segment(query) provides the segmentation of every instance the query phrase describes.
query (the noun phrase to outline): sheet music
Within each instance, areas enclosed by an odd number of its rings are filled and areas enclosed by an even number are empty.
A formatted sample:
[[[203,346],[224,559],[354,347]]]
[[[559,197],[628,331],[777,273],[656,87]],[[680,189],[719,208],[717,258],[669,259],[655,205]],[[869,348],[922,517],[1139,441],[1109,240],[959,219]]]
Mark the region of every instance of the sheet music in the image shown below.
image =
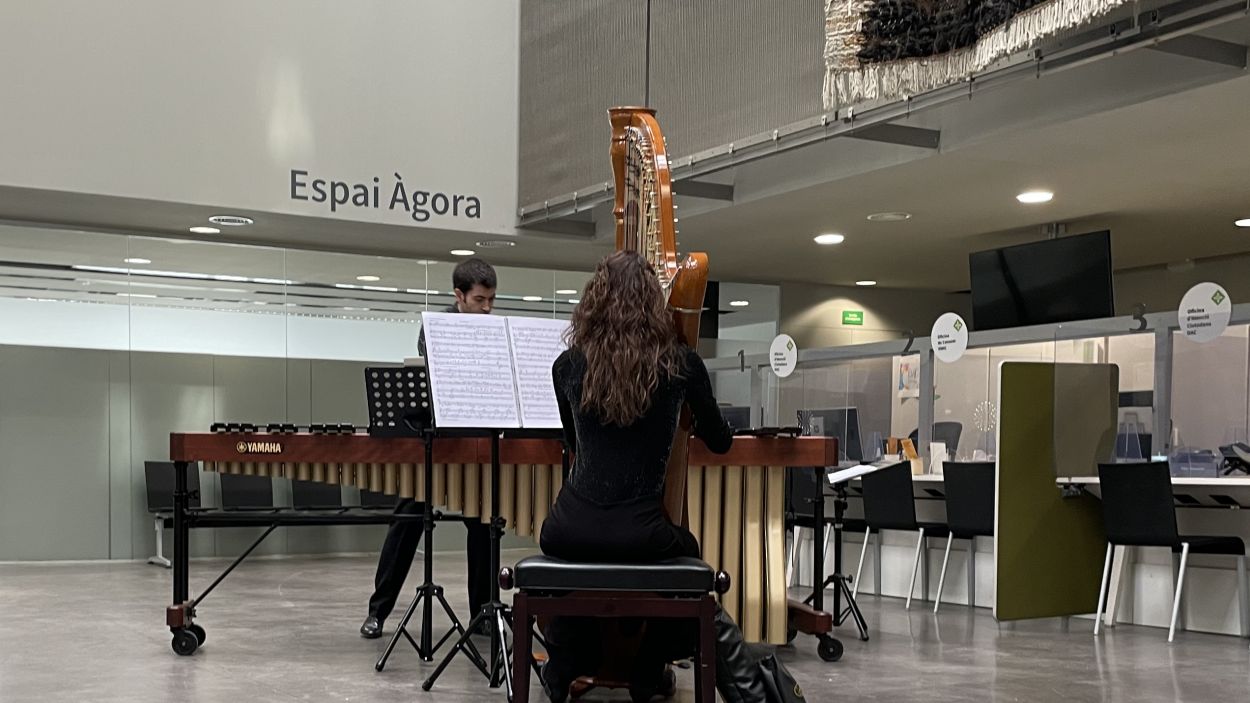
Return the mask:
[[[562,335],[568,327],[568,321],[546,318],[508,317],[508,326],[513,357],[522,426],[528,428],[560,428],[562,424],[555,395],[552,374],[552,366],[555,360],[566,348]]]
[[[436,423],[439,427],[516,428],[521,426],[517,403],[517,396],[507,329],[507,318],[481,314],[466,314],[422,312],[427,346],[427,360],[431,381]]]

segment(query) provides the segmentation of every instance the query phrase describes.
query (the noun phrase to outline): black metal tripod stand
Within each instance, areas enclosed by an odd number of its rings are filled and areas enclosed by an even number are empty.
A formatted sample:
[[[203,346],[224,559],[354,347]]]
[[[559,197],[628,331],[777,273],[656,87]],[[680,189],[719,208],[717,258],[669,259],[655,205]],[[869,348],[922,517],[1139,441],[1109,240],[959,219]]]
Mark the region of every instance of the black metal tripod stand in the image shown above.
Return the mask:
[[[833,524],[834,558],[834,573],[825,579],[804,602],[815,606],[818,610],[823,608],[823,590],[833,585],[833,605],[832,612],[835,626],[840,626],[849,618],[854,617],[862,642],[869,639],[867,626],[850,587],[851,577],[842,574],[842,540],[845,510],[848,505],[845,482],[834,484],[834,520]],[[824,494],[822,490],[814,500],[814,522],[820,534],[813,534],[814,560],[814,573],[818,580],[823,571]],[[826,481],[818,472],[821,486]]]
[[[500,554],[500,542],[503,535],[503,521],[500,515],[500,458],[499,453],[500,431],[491,429],[491,499],[490,536],[491,572],[494,576],[491,581],[491,598],[474,617],[435,670],[422,684],[422,690],[429,691],[442,673],[458,653],[464,652],[488,680],[491,688],[497,688],[502,681],[506,686],[508,698],[512,698],[512,685],[509,668],[505,665],[506,659],[504,633],[508,629],[506,620],[510,617],[510,609],[500,601],[500,587],[498,581]],[[470,640],[470,636],[484,623],[490,630],[490,664],[484,661]]]
[[[442,586],[433,582],[433,534],[435,518],[433,507],[433,449],[435,433],[430,427],[421,431],[425,455],[423,516],[424,520],[424,581],[417,589],[414,599],[406,611],[383,653],[375,665],[376,671],[382,671],[401,636],[407,639],[424,662],[433,661],[434,655],[455,632],[464,635],[465,629],[446,600]],[[435,601],[439,603],[453,624],[436,644],[432,644],[432,628],[433,608]],[[423,606],[419,644],[408,631],[408,625],[419,605]],[[480,668],[484,668],[480,655],[473,649],[470,655]]]

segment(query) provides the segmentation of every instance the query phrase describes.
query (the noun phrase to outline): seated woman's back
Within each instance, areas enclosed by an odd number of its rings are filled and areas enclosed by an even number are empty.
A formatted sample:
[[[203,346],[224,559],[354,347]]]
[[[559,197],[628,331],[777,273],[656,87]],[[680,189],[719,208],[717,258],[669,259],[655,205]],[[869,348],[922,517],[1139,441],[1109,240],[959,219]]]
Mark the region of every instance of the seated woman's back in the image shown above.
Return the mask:
[[[716,405],[707,368],[695,352],[685,347],[678,347],[676,373],[660,376],[643,413],[628,424],[605,421],[599,412],[583,407],[583,385],[587,372],[587,357],[576,348],[564,352],[553,365],[553,378],[566,435],[575,452],[575,464],[568,484],[585,500],[604,505],[646,498],[659,498],[663,493],[666,466],[683,403],[690,403],[697,435],[715,452],[727,452],[733,438]]]

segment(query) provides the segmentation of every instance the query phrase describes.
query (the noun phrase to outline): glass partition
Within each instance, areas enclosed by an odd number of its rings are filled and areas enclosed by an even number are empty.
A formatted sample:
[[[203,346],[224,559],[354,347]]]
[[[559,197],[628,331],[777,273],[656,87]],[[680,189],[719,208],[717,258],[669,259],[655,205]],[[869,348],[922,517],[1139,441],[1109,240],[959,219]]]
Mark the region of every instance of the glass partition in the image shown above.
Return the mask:
[[[1250,382],[1250,326],[1241,324],[1230,326],[1221,336],[1207,343],[1192,342],[1178,331],[1171,334],[1173,343],[1169,455],[1174,475],[1216,476],[1231,472],[1241,474],[1250,468],[1243,460],[1242,455],[1250,456],[1245,447],[1250,429]]]

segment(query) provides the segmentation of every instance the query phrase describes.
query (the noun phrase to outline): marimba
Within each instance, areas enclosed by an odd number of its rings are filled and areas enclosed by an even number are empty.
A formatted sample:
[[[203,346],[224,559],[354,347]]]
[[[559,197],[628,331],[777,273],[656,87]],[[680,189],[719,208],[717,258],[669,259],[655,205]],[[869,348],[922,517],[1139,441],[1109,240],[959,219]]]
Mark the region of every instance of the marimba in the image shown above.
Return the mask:
[[[784,564],[785,467],[829,466],[837,463],[836,439],[817,437],[738,437],[728,454],[714,455],[697,439],[690,442],[687,501],[690,529],[700,541],[705,561],[731,575],[733,587],[723,598],[722,607],[739,622],[747,640],[779,644],[787,640],[788,614]],[[378,438],[364,434],[256,433],[175,433],[170,435],[170,459],[175,462],[201,462],[207,471],[314,481],[354,486],[389,495],[425,500],[425,444],[417,438]],[[504,438],[500,443],[500,506],[506,529],[520,536],[536,537],[563,482],[560,443],[552,440]],[[491,442],[489,438],[448,438],[435,440],[433,451],[433,507],[489,521],[492,485],[490,480]],[[175,600],[167,618],[170,628],[188,626],[185,548],[175,553]],[[175,524],[175,545],[185,545],[180,539]],[[180,594],[177,581],[185,582]]]

